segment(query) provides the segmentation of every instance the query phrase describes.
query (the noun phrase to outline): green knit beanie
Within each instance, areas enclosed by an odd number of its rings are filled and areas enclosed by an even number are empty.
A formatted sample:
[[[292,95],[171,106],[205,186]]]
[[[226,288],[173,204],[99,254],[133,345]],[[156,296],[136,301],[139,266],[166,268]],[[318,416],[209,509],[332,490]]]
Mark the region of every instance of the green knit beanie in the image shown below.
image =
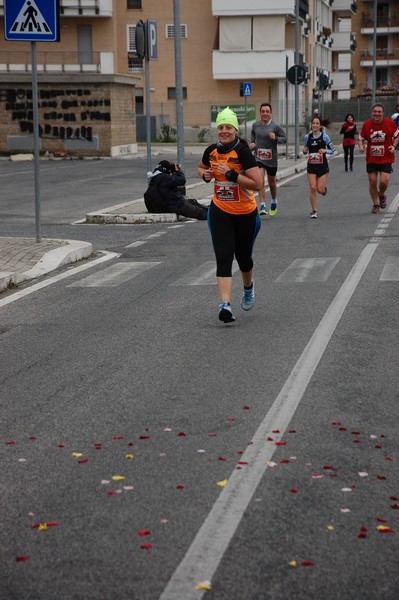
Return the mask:
[[[230,107],[226,107],[225,109],[218,113],[216,120],[216,128],[220,125],[232,125],[238,132],[239,126],[237,116],[235,112],[230,109]]]

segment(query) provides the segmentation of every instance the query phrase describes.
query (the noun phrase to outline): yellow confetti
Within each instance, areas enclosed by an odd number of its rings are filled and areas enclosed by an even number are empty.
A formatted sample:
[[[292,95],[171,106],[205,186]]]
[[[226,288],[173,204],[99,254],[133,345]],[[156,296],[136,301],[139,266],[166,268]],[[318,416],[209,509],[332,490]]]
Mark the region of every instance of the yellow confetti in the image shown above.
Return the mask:
[[[297,563],[298,565],[297,561],[293,560],[294,561],[290,561],[289,564],[288,562],[289,566],[293,567],[297,567]]]
[[[132,454],[126,454],[125,457],[125,459],[133,459],[134,457],[134,455]]]
[[[212,589],[211,582],[209,581],[201,581],[203,582],[198,582],[195,587],[195,589],[200,590],[210,590]]]
[[[72,457],[77,457],[75,458],[82,457],[83,455],[82,453],[74,452],[72,454]]]
[[[118,481],[125,480],[126,478],[126,477],[119,475],[116,475],[112,476],[112,478],[113,481]]]
[[[327,528],[329,531],[334,531],[335,529],[333,525],[328,525]]]
[[[388,526],[382,525],[378,525],[376,529],[379,531],[383,532],[387,532],[391,531],[391,528]]]
[[[218,482],[217,481],[217,485],[221,487],[225,487],[227,485],[228,481],[227,479],[223,480],[222,480]]]
[[[38,531],[47,531],[48,529],[48,527],[46,523],[42,523],[44,524],[39,524],[38,529]]]

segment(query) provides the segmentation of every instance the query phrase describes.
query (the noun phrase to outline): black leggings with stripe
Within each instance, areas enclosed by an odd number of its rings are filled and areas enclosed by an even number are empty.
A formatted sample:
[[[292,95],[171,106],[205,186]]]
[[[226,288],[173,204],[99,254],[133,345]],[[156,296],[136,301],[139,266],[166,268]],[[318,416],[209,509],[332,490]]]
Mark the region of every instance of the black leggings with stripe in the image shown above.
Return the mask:
[[[254,243],[261,226],[261,222],[257,209],[250,213],[246,214],[233,214],[220,210],[212,201],[208,215],[208,225],[211,233],[214,251],[216,258],[217,268],[216,275],[219,277],[232,277],[232,263],[235,256],[241,272],[249,272],[253,267],[253,262],[252,255]]]

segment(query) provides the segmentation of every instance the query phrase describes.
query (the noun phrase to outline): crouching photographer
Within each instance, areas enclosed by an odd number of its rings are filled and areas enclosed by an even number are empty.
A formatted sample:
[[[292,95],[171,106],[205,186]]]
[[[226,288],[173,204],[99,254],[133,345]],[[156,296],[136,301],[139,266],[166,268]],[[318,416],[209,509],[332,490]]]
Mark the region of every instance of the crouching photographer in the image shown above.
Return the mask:
[[[149,171],[147,175],[149,182],[148,188],[144,194],[144,199],[147,210],[152,213],[174,213],[186,217],[201,220],[206,220],[208,213],[208,207],[199,203],[195,200],[185,198],[183,191],[186,181],[185,175],[178,165],[162,159],[153,172]]]

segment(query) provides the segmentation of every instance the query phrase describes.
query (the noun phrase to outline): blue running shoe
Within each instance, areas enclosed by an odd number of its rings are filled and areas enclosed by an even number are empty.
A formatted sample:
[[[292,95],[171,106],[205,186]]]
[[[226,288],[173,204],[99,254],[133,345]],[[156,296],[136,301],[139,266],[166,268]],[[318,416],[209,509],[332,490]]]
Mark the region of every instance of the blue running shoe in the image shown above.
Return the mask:
[[[277,212],[277,200],[273,199],[275,200],[272,200],[269,212],[270,216],[274,216]]]
[[[261,215],[267,215],[268,213],[267,208],[266,210],[266,205],[263,203],[261,203],[259,213]]]
[[[232,313],[232,311],[230,303],[226,302],[221,302],[219,305],[219,320],[220,320],[224,323],[230,323],[235,321],[235,317]]]
[[[254,305],[255,301],[254,286],[254,282],[252,282],[252,286],[250,289],[244,288],[243,294],[241,302],[241,307],[244,311],[248,311],[252,309]]]

